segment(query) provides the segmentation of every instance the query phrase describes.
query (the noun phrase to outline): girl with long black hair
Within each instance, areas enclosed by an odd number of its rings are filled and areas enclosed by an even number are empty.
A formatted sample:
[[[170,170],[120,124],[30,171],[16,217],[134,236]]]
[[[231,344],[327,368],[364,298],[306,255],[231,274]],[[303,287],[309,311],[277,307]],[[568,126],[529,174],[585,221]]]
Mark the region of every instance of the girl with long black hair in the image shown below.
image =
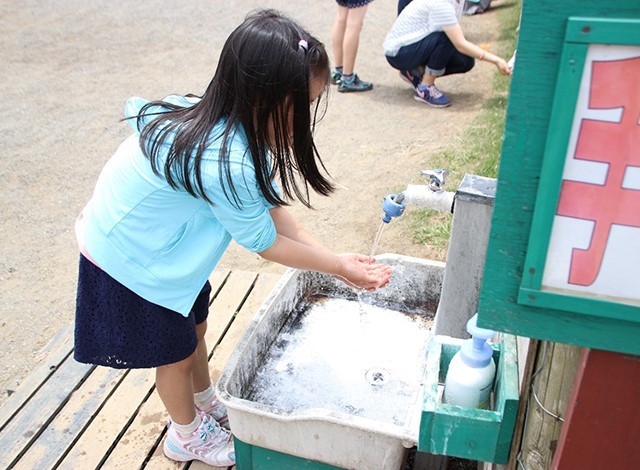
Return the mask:
[[[171,96],[157,102],[132,97],[126,104],[126,118],[135,133],[120,145],[100,174],[92,197],[78,218],[76,231],[81,253],[78,282],[74,354],[77,361],[119,368],[156,368],[156,388],[172,420],[163,449],[168,458],[180,461],[199,460],[215,466],[234,465],[235,453],[224,406],[217,400],[209,374],[205,340],[210,288],[208,278],[232,239],[266,259],[288,266],[333,274],[352,286],[373,291],[389,282],[390,266],[373,264],[367,256],[352,254],[337,255],[318,243],[286,210],[287,201],[295,198],[310,207],[309,189],[326,196],[333,190],[316,150],[312,133],[331,74],[325,46],[290,19],[269,10],[253,13],[230,34],[223,48],[215,75],[202,96]]]

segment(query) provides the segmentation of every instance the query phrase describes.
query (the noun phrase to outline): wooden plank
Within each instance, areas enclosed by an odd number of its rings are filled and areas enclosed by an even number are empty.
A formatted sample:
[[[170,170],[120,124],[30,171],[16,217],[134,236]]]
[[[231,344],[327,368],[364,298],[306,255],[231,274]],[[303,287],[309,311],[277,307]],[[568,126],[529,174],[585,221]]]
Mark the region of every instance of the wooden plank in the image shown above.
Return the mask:
[[[120,469],[141,468],[148,457],[159,444],[161,449],[161,441],[166,431],[166,424],[169,420],[169,416],[156,390],[155,389],[148,399],[144,403],[131,424],[101,468],[106,469]],[[165,468],[180,468],[180,464],[172,465],[172,461],[165,459]]]
[[[252,287],[257,277],[257,273],[242,271],[232,271],[226,281],[222,289],[214,299],[210,307],[208,321],[208,327],[205,337],[210,354],[220,341],[232,319],[233,315],[239,310]]]
[[[536,361],[536,354],[538,349],[539,341],[534,339],[529,339],[523,340],[518,336],[518,357],[520,380],[519,397],[520,397],[510,455],[508,464],[508,468],[516,468],[518,455],[520,450],[528,407],[532,375]]]
[[[543,357],[543,344],[540,345],[532,387],[541,403],[549,411],[559,416],[563,416],[568,405],[571,389],[581,354],[582,348],[575,346],[557,343],[547,343],[546,352]],[[522,452],[522,460],[527,468],[550,468],[551,462],[563,423],[545,412],[531,395],[529,402],[529,408],[523,437]]]
[[[214,300],[226,282],[231,272],[230,270],[217,268],[214,270],[209,278],[209,281],[212,287],[210,303]]]
[[[97,458],[107,456],[108,465],[112,468],[128,468],[141,466],[160,441],[163,435],[168,416],[157,393],[150,394],[149,400],[145,400],[149,393],[154,387],[155,371],[143,387],[133,384],[127,396],[135,396],[130,402],[129,408],[130,412],[123,415],[120,409],[115,415],[107,415],[104,420],[114,423],[108,426],[115,431],[105,433],[103,429],[94,429],[84,441],[77,444],[64,462],[73,462],[74,466],[79,464],[83,466],[96,464],[100,462]],[[227,270],[215,270],[210,277],[214,302],[224,291],[230,272]],[[86,458],[86,453],[89,449],[95,455],[91,458]],[[92,450],[98,447],[102,449],[98,454]],[[167,468],[168,462],[164,459],[163,468]],[[224,328],[229,321],[228,317],[223,323]],[[117,403],[121,401],[113,394]],[[117,394],[121,396],[122,392],[118,390]],[[122,433],[122,438],[118,437]],[[140,371],[131,371],[136,373]]]
[[[127,372],[127,370],[96,367],[83,384],[75,391],[71,395],[70,399],[16,465],[15,470],[24,469],[45,468],[55,465],[67,452],[117,385]]]
[[[163,452],[162,444],[160,444],[153,452],[148,462],[144,467],[145,470],[176,470],[180,469],[185,470],[191,467],[191,462],[177,462],[167,458]],[[209,470],[215,467],[208,467]]]
[[[258,274],[252,272],[232,271],[225,280],[222,287],[212,301],[209,312],[207,333],[205,337],[210,355],[229,326],[237,312],[251,291],[256,278]],[[144,468],[151,469],[182,468],[177,464],[167,459],[162,452],[162,442],[159,442],[157,447],[149,459]],[[136,428],[131,432],[142,433],[144,430]],[[116,465],[113,459],[111,465]],[[141,445],[138,441],[135,445]],[[123,455],[128,454],[124,451]],[[130,467],[132,463],[128,462]],[[134,466],[139,463],[135,462]]]
[[[223,369],[241,337],[257,311],[280,278],[280,275],[264,273],[259,275],[254,285],[252,290],[220,343],[215,349],[213,356],[210,361],[210,371],[213,382],[216,383]]]
[[[67,325],[59,330],[52,340],[40,351],[35,360],[38,365],[29,374],[22,382],[18,389],[8,398],[0,409],[0,430],[4,429],[9,421],[24,405],[31,397],[56,370],[72,351],[73,347],[73,325]]]
[[[517,343],[518,363],[519,391],[522,396],[523,387],[528,387],[530,383],[530,375],[533,365],[533,358],[530,357],[535,355],[536,350],[537,352],[537,343],[534,344],[535,348],[531,348],[531,342],[534,341],[529,338],[521,337],[516,338]],[[528,373],[526,372],[530,369]]]
[[[57,369],[55,374],[51,376],[28,402],[0,433],[0,448],[2,452],[0,456],[0,468],[6,468],[19,458],[37,438],[41,432],[58,412],[67,400],[70,394],[92,370],[94,366],[79,363],[69,357]]]
[[[23,453],[15,468],[41,468],[51,465],[58,465],[62,468],[90,468],[102,465],[106,468],[142,468],[149,455],[148,468],[187,468],[190,464],[173,462],[163,457],[161,442],[168,416],[157,393],[148,394],[153,389],[154,373],[144,369],[128,371],[97,367],[75,393],[69,394],[68,383],[80,383],[94,367],[78,363],[69,358],[61,367],[57,366],[72,350],[72,324],[65,331],[58,334],[45,350],[47,362],[39,369],[39,374],[30,375],[24,385],[30,384],[31,392],[23,385],[9,404],[2,408],[6,421],[17,415],[7,426],[7,432],[0,433],[0,440],[7,466]],[[227,358],[245,327],[239,323],[233,328],[234,318],[239,309],[244,312],[252,305],[258,305],[278,279],[277,275],[265,275],[258,283],[258,290],[250,296],[257,274],[241,271],[215,270],[210,279],[212,286],[212,298],[207,339],[210,352],[220,343],[223,336],[228,335],[222,348]],[[45,395],[52,411],[44,416],[39,398],[41,394]],[[45,380],[44,385],[27,405],[23,405]],[[53,402],[51,390],[64,390]],[[32,430],[24,434],[25,420],[31,425]],[[250,321],[249,313],[241,313],[241,318]],[[21,443],[15,442],[15,435],[24,436]],[[34,414],[43,417],[41,421],[32,419]],[[76,368],[85,372],[77,378]],[[57,352],[59,362],[51,363]],[[222,359],[222,355],[216,355],[218,363]],[[126,374],[119,385],[117,379]],[[29,453],[23,452],[30,445]],[[30,418],[21,418],[24,413]],[[17,434],[14,427],[21,429]]]
[[[103,399],[109,390],[108,383],[127,371],[109,370],[111,371],[92,374],[79,392],[71,396],[71,402],[64,407],[61,415],[55,417],[29,449],[28,453],[18,462],[21,468],[38,468],[37,462],[52,462],[64,454],[69,445],[90,419],[96,409],[96,403]],[[53,376],[61,365],[71,355],[73,348],[73,335],[74,325],[70,324],[62,328],[45,348],[41,351],[36,360],[41,364],[27,376],[19,388],[5,403],[0,409],[0,429],[4,429],[8,422],[18,413],[45,382]],[[224,285],[231,272],[227,269],[215,269],[209,279],[212,286],[212,297],[218,294]],[[21,445],[26,446],[31,441],[23,436],[33,437],[41,431],[34,428],[42,424],[42,420],[35,420],[29,417],[30,429],[19,434],[23,438],[12,440],[17,453]],[[40,418],[49,418],[42,412],[50,408],[54,409],[65,398],[63,393],[55,400],[49,400],[48,407],[36,406]],[[71,381],[68,373],[63,372],[66,378],[65,386],[56,386],[58,391],[67,390]],[[81,405],[75,404],[74,397],[85,396],[85,403]],[[78,365],[80,370],[91,369],[91,365]],[[5,460],[16,453],[3,452]],[[78,383],[86,375],[78,376]],[[32,416],[29,408],[25,413]],[[47,392],[47,397],[55,396]],[[4,450],[10,448],[3,445]]]
[[[122,468],[141,467],[148,456],[155,448],[161,440],[165,431],[165,425],[169,417],[159,396],[155,390],[141,406],[133,421],[119,441],[105,462],[105,468]],[[218,295],[225,284],[230,274],[229,269],[216,269],[209,278],[212,288],[212,301]],[[165,462],[165,469],[173,463]],[[174,467],[178,469],[181,465],[176,463]]]
[[[111,448],[118,439],[119,435],[126,429],[142,403],[146,398],[153,386],[155,378],[155,369],[133,369],[127,375],[114,392],[61,463],[61,468],[96,468],[109,453]]]

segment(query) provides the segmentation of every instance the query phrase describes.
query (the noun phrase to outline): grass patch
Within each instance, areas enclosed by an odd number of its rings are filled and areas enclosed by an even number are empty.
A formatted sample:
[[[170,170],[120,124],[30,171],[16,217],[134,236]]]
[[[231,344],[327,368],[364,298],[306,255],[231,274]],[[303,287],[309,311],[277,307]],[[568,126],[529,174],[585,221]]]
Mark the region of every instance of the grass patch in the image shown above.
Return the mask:
[[[510,82],[510,77],[504,77],[496,70],[493,80],[493,96],[486,101],[470,128],[466,129],[461,138],[445,151],[431,156],[425,167],[447,168],[449,172],[447,183],[448,189],[457,188],[465,174],[474,174],[487,177],[496,178],[498,169],[501,150]],[[410,212],[409,222],[414,242],[432,247],[436,251],[437,259],[445,259],[450,236],[452,219],[451,214],[444,214],[428,209],[423,209]],[[499,37],[495,45],[495,52],[506,60],[512,56],[516,43],[516,29],[519,22],[522,0],[516,0],[509,2],[501,3],[501,8],[496,10],[500,31]]]
[[[451,230],[452,219],[451,214],[444,213],[429,209],[424,209],[415,211],[412,216],[412,225],[414,232],[414,239],[417,243],[431,246],[439,252],[446,253],[448,246],[448,242]]]

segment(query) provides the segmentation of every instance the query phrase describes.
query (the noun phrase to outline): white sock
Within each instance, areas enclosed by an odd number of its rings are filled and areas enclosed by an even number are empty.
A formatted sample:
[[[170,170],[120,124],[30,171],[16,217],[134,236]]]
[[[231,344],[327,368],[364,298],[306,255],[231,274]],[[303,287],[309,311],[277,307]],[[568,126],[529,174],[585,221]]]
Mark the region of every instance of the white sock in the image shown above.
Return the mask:
[[[201,410],[207,410],[211,408],[215,395],[215,389],[212,383],[208,388],[200,392],[194,393],[194,401],[196,406]]]
[[[176,423],[174,420],[171,425],[177,432],[184,436],[190,435],[198,429],[201,423],[200,415],[197,412],[194,420],[189,424],[183,425]]]

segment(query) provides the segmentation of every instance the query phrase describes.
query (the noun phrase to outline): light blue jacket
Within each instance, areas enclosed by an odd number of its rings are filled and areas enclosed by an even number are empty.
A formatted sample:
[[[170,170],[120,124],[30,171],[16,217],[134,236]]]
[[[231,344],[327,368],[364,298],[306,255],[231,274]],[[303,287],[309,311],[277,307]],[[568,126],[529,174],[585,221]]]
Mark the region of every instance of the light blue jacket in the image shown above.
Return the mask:
[[[140,150],[136,119],[130,119],[129,123],[136,132],[122,143],[103,169],[98,179],[93,196],[84,210],[79,229],[79,239],[92,259],[113,278],[147,300],[187,316],[198,294],[232,239],[250,251],[260,252],[269,248],[276,240],[276,230],[269,211],[272,207],[264,198],[257,183],[244,132],[239,128],[229,146],[231,174],[242,208],[235,207],[224,194],[219,178],[218,160],[220,139],[216,139],[205,152],[202,167],[204,187],[213,204],[192,196],[185,191],[172,189],[165,179],[154,174],[149,161]],[[126,117],[136,116],[147,101],[140,98],[130,98],[126,106]],[[191,98],[173,96],[164,100],[185,106],[194,104]],[[216,136],[225,123],[220,122],[211,135]]]

